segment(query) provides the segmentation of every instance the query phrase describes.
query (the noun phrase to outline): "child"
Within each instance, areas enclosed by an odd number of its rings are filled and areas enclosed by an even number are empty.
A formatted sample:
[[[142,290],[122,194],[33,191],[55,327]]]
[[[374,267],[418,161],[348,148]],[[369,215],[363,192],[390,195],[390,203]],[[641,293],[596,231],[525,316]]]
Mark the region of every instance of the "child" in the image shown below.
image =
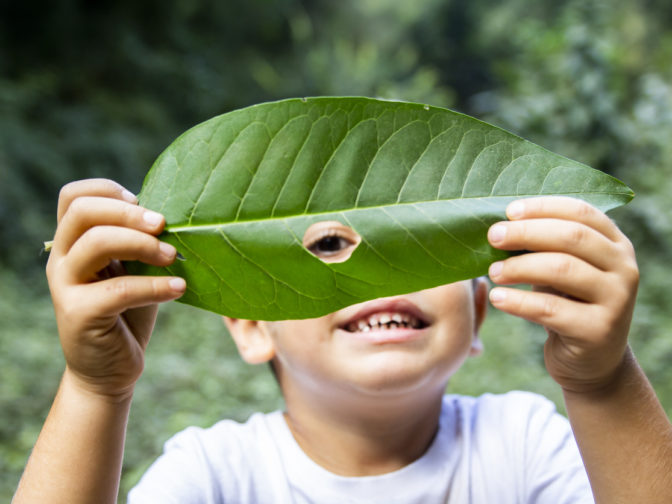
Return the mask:
[[[522,392],[476,398],[443,395],[447,382],[466,358],[480,350],[477,330],[485,314],[487,292],[484,281],[460,282],[407,295],[365,302],[317,319],[273,322],[226,319],[242,357],[252,363],[271,361],[286,401],[286,411],[254,416],[244,425],[224,421],[207,430],[187,429],[167,444],[167,450],[128,497],[131,503],[318,502],[582,503],[595,501],[603,503],[664,503],[672,496],[672,427],[626,343],[639,275],[631,243],[605,215],[583,202],[566,198],[536,198],[512,203],[507,210],[508,221],[493,225],[487,234],[492,245],[501,249],[534,251],[491,265],[489,276],[497,284],[532,283],[534,292],[497,287],[490,291],[490,301],[498,309],[544,325],[549,333],[544,355],[548,371],[562,387],[571,426],[542,398]],[[162,216],[139,207],[134,196],[110,180],[86,180],[67,185],[60,194],[58,226],[47,269],[66,366],[58,394],[23,475],[14,502],[116,503],[126,424],[134,386],[139,378],[158,303],[178,298],[187,287],[181,278],[125,277],[118,260],[139,260],[164,267],[175,259],[176,249],[155,239],[165,224]]]

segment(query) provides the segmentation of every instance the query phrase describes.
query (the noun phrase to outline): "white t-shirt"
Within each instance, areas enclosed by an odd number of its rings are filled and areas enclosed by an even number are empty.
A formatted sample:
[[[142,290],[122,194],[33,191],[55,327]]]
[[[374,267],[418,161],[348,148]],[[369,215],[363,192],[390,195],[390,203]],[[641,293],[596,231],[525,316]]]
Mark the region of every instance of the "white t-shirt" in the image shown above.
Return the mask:
[[[322,504],[370,503],[529,504],[594,503],[584,468],[568,422],[556,412],[553,404],[545,398],[527,392],[511,392],[503,395],[484,395],[477,398],[452,395],[444,396],[437,435],[426,453],[416,461],[399,470],[378,476],[344,477],[329,472],[310,459],[296,443],[280,411],[253,415],[244,425],[228,420],[219,422],[209,429],[187,428],[166,443],[163,455],[155,462],[128,496],[129,504],[313,503]]]

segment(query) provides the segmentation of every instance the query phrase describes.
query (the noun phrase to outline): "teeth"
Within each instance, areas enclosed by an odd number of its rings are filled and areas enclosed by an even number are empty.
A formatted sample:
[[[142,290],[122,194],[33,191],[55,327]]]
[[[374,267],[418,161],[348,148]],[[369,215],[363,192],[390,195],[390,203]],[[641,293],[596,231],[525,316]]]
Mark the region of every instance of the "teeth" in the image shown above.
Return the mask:
[[[382,313],[378,314],[371,314],[368,318],[349,323],[346,328],[349,332],[369,332],[372,330],[389,330],[399,328],[412,328],[417,329],[422,327],[422,322],[417,318],[405,313]]]

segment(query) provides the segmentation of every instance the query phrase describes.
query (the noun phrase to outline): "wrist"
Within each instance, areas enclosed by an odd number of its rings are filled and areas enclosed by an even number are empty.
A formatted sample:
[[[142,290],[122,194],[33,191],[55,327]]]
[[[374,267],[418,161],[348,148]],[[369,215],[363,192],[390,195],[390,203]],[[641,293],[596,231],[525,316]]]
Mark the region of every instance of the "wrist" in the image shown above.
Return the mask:
[[[601,380],[588,384],[575,385],[562,387],[562,391],[565,398],[579,397],[591,400],[598,400],[609,397],[618,391],[627,378],[637,366],[636,360],[629,346],[626,346],[621,359],[611,373]]]
[[[115,387],[92,383],[78,375],[74,370],[67,366],[62,378],[61,386],[76,395],[86,400],[110,404],[123,404],[131,402],[134,390],[134,384],[124,387]]]

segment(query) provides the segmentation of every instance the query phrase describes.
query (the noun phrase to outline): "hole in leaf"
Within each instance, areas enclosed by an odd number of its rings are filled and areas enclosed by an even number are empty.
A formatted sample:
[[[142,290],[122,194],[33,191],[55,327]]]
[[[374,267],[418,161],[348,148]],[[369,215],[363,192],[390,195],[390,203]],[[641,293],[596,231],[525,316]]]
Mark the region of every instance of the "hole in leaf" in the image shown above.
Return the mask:
[[[345,262],[351,255],[361,241],[361,237],[351,228],[337,221],[325,221],[312,224],[306,231],[303,238],[303,246],[310,252],[324,262],[329,263]]]

